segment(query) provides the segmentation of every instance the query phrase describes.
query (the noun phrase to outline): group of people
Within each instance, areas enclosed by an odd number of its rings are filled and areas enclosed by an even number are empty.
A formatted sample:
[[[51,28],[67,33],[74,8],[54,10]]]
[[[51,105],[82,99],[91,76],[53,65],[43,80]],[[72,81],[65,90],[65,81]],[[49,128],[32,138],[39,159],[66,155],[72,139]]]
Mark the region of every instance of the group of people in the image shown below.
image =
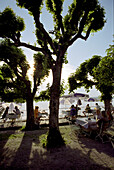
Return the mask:
[[[92,110],[90,106],[88,105],[90,104],[87,104],[85,110],[84,112],[83,110],[83,113],[86,117],[86,113],[92,113]],[[96,114],[99,115],[101,110],[100,106],[99,106],[97,102],[95,105]]]
[[[91,122],[91,119],[92,118],[88,118],[89,121],[83,125],[83,128],[87,129],[96,130],[97,128],[101,128],[102,123],[103,125],[107,125],[107,127],[108,127],[110,123],[113,119],[113,117],[111,113],[112,112],[106,111],[101,111],[101,109],[99,105],[97,104],[99,103],[96,103],[96,107],[95,108],[96,112],[94,116],[94,120],[95,119],[97,120],[93,122],[92,120]]]
[[[98,103],[96,103],[95,106],[95,110],[93,114],[94,114],[94,117],[99,125],[99,127],[102,121],[107,122],[105,121],[110,121],[112,118],[111,112],[106,111],[105,113],[105,111],[101,111],[101,109]],[[72,121],[76,120],[76,118],[78,114],[78,110],[82,109],[79,107],[78,108],[78,104],[75,105],[77,106],[72,105],[71,108],[70,113],[70,117]],[[92,113],[92,109],[90,108],[89,104],[87,104],[84,112],[83,113],[86,117],[86,113]],[[95,123],[96,125],[96,122]]]
[[[7,106],[3,114],[1,119],[5,120],[4,121],[4,124],[6,122],[9,109],[9,107]],[[15,110],[14,108],[13,113],[17,115],[19,118],[21,114],[21,113],[17,106],[15,106]]]
[[[34,119],[36,124],[38,124],[41,116],[41,113],[39,111],[39,107],[37,106],[35,106],[34,115]],[[8,116],[9,107],[7,106],[3,114],[1,119],[5,120],[4,121],[4,123],[5,123],[8,117],[7,114]],[[15,110],[14,108],[13,113],[9,113],[12,115],[18,115],[16,116],[20,117],[21,113],[17,106],[15,106]]]
[[[81,110],[80,106],[79,108],[77,103],[76,106],[72,105],[71,107],[70,114],[70,115],[73,119],[74,115],[76,118],[78,114],[78,110]],[[89,104],[87,104],[85,110],[84,112],[83,110],[83,113],[86,117],[86,113],[92,113],[92,109],[90,108]],[[97,116],[98,114],[98,118],[100,115],[100,111],[101,109],[99,105],[98,104],[97,102],[96,104],[95,108],[96,112]]]

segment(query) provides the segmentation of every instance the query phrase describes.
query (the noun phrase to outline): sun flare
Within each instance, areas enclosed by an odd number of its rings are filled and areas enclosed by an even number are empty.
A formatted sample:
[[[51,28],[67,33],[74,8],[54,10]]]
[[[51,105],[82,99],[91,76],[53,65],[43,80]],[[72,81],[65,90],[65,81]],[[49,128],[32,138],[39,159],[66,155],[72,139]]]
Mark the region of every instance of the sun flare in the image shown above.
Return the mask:
[[[27,75],[29,78],[29,80],[33,80],[34,68],[35,70],[34,65],[34,61],[29,61],[30,68],[29,69],[27,73]]]

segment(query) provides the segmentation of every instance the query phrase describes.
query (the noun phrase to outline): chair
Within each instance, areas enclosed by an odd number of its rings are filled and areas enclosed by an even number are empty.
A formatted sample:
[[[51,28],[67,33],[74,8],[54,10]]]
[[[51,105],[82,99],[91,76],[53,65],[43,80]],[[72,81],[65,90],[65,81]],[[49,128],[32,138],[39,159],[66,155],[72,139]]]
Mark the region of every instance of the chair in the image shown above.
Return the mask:
[[[101,143],[110,142],[110,139],[106,132],[110,127],[111,127],[112,123],[111,121],[104,122],[102,121],[99,131],[99,132],[95,138],[95,140],[99,139],[103,142]]]
[[[81,133],[89,137],[93,137],[96,138],[94,137],[98,134],[99,130],[99,127],[98,129],[97,124],[93,123],[95,124],[92,123],[91,125],[91,122],[86,122],[85,124],[81,125],[79,123],[80,131]]]

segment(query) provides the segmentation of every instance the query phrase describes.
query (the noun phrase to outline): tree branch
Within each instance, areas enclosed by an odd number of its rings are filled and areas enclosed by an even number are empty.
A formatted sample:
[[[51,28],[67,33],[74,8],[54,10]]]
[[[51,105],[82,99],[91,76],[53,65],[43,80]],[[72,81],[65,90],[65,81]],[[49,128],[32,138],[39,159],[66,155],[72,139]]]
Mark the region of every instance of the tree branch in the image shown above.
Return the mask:
[[[68,44],[69,46],[73,44],[73,42],[77,40],[79,38],[85,39],[86,40],[87,39],[89,35],[91,30],[89,26],[89,28],[87,32],[86,37],[83,37],[81,34],[83,31],[86,20],[88,15],[88,11],[85,11],[85,13],[81,21],[80,22],[79,30],[77,34],[70,40]]]
[[[36,26],[41,32],[42,33],[44,34],[46,45],[48,41],[48,43],[49,43],[55,54],[57,54],[57,51],[53,42],[52,43],[52,39],[46,31],[43,26],[43,25],[39,20],[39,16],[36,15],[36,13],[32,14],[34,15],[34,21],[35,19]]]
[[[86,36],[81,35],[80,38],[86,40],[87,40],[88,36],[89,37],[92,27],[92,26],[91,24],[86,33]]]
[[[22,42],[21,41],[18,45],[17,43],[18,48],[19,46],[23,46],[35,51],[39,51],[43,53],[44,53],[44,52],[43,48],[36,47],[32,45]]]

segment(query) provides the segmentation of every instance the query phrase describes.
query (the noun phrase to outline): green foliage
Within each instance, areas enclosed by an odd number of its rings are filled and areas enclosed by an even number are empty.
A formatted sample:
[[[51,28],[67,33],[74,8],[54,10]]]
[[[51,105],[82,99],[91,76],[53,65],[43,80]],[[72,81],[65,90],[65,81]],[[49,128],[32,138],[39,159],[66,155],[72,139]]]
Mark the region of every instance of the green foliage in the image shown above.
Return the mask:
[[[41,79],[45,77],[46,76],[48,76],[50,67],[48,58],[47,58],[41,53],[36,53],[38,54],[34,54],[34,64],[35,62],[34,66],[35,70],[34,72],[34,76]]]
[[[1,69],[0,72],[0,81],[3,80],[3,77]]]
[[[65,82],[63,79],[60,86],[60,96],[61,96],[66,92],[64,91],[68,88],[65,86],[64,87]]]
[[[81,35],[81,31],[82,32],[86,34],[85,38],[86,40],[86,38],[90,32],[93,32],[103,28],[105,22],[106,22],[104,18],[105,17],[105,13],[104,9],[100,6],[97,0],[91,0],[93,1],[87,0],[76,0],[78,1],[73,1],[73,2],[69,8],[68,14],[64,17],[64,24],[65,32],[65,36],[68,36],[70,38],[77,33],[77,34]]]
[[[45,149],[47,145],[47,139],[48,133],[45,134],[41,135],[40,134],[39,139],[41,144]]]
[[[74,0],[72,4],[70,5],[68,13],[63,17],[63,4],[64,0],[45,0],[47,9],[52,15],[54,23],[54,29],[48,32],[45,28],[45,26],[42,22],[41,17],[41,11],[44,1],[44,0],[16,0],[18,6],[22,7],[28,10],[33,17],[36,29],[36,36],[38,45],[34,46],[21,41],[21,33],[24,29],[24,23],[22,19],[15,15],[11,9],[7,8],[0,14],[0,37],[10,39],[11,44],[16,46],[8,45],[5,49],[2,45],[0,48],[0,61],[4,61],[8,67],[5,69],[0,69],[2,73],[0,81],[5,83],[5,90],[2,85],[0,90],[5,94],[6,97],[11,96],[15,99],[17,96],[13,95],[18,94],[18,97],[29,98],[31,102],[32,102],[42,78],[43,80],[46,75],[47,77],[50,69],[52,69],[53,75],[58,77],[53,77],[53,81],[52,88],[48,87],[46,92],[41,92],[41,97],[43,100],[47,94],[47,98],[51,98],[53,101],[57,96],[57,102],[61,94],[64,92],[63,83],[61,87],[60,87],[62,64],[67,62],[65,54],[69,46],[73,44],[76,40],[80,38],[86,41],[92,31],[96,31],[100,29],[104,26],[105,20],[104,10],[99,4],[98,0]],[[28,64],[24,55],[17,47],[23,46],[30,49],[35,51],[40,52],[34,56],[35,63],[34,67],[35,71],[34,73],[33,92],[31,87],[31,82],[29,81],[27,76]],[[62,138],[58,128],[58,123],[54,124],[50,122],[52,128],[49,132],[47,139],[48,140],[47,147],[53,147],[60,146],[64,145],[64,141]],[[85,87],[88,88],[88,84],[91,85],[91,81],[87,79],[88,75],[86,69],[87,64],[86,63],[80,67],[86,72],[82,75],[84,79]],[[35,128],[33,124],[34,120],[32,114],[34,113],[27,108],[27,110],[29,117],[29,122],[27,123],[28,129]],[[54,112],[50,114],[53,121],[54,117],[52,114],[57,115],[58,109],[57,107]],[[32,103],[30,103],[31,109],[32,107]],[[79,77],[79,72],[76,76]],[[52,103],[50,107],[52,110]],[[55,118],[57,123],[57,116]],[[50,36],[51,33],[54,36]],[[9,68],[9,73],[7,73],[8,71]],[[20,89],[21,86],[22,92]],[[80,70],[77,71],[80,72]],[[5,74],[5,76],[2,75]]]
[[[47,9],[53,16],[53,20],[55,23],[54,27],[54,31],[56,38],[60,38],[60,29],[62,29],[62,18],[61,14],[63,9],[63,4],[64,0],[46,0],[46,5]]]
[[[43,2],[45,0],[31,0],[33,1],[29,0],[15,0],[17,1],[17,5],[21,7],[22,9],[22,7],[26,9],[28,9],[28,11],[29,11],[31,15],[35,13],[40,13],[40,12],[42,8]]]
[[[112,94],[114,94],[114,70],[113,72],[114,68],[114,54],[111,58],[111,56],[107,56],[103,57],[101,61],[100,61],[98,66],[95,68],[94,69],[94,76],[95,80],[99,83],[96,86],[97,89],[99,89],[100,93],[101,91],[102,99],[110,99],[112,98]]]
[[[87,61],[86,68],[91,76],[93,76],[93,68],[97,66],[101,59],[101,56],[94,55],[92,58]]]
[[[35,101],[49,101],[50,100],[51,90],[50,84],[47,84],[46,89],[47,90],[41,91],[39,96],[35,96]],[[63,80],[60,86],[60,96],[61,96],[65,93],[66,87],[64,87],[64,82],[65,84],[64,80]]]
[[[3,64],[0,68],[0,70],[2,73],[3,79],[1,80],[0,78],[0,97],[1,97],[3,101],[10,102],[15,101],[20,102],[24,102],[26,94],[26,87],[23,81],[18,80],[15,76],[15,74],[12,74],[12,70],[11,69],[7,64]]]
[[[23,102],[26,98],[26,86],[24,81],[28,79],[28,78],[26,75],[29,68],[29,66],[26,60],[25,56],[22,51],[22,50],[8,43],[10,42],[7,41],[1,41],[0,46],[0,61],[4,62],[3,63],[0,67],[0,74],[2,77],[0,80],[0,98],[1,96],[2,100],[12,102],[10,101],[14,101]]]
[[[41,91],[39,96],[35,96],[35,101],[49,101],[50,99],[50,85],[48,83],[46,89],[47,90]]]
[[[107,54],[107,56],[114,57],[114,45],[110,45],[108,49],[106,50]],[[114,43],[114,40],[113,41]]]
[[[83,85],[88,91],[91,86],[91,89],[94,84],[95,86],[95,82],[92,80],[91,79],[90,77],[93,76],[93,68],[97,66],[99,62],[101,57],[100,56],[96,56],[96,55],[91,58],[92,59],[87,60],[81,64],[74,74],[71,74],[73,75],[69,77],[68,81],[70,85],[69,87],[69,91],[71,92],[78,88],[81,88]],[[93,77],[91,78],[93,79]]]
[[[18,37],[18,39],[20,35],[19,32],[24,30],[25,28],[24,22],[23,19],[18,16],[17,17],[11,8],[7,8],[2,12],[0,12],[0,37],[4,38],[6,37],[10,38],[15,39],[15,37]]]
[[[96,55],[82,63],[78,69],[77,69],[75,73],[70,76],[68,80],[69,84],[69,91],[71,92],[78,88],[82,87],[83,85],[85,88],[85,89],[89,90],[90,87],[91,89],[94,84],[96,88],[96,89],[100,91],[101,93],[101,99],[104,100],[109,99],[109,101],[112,97],[113,92],[114,93],[114,56],[114,47],[112,44],[109,49],[107,51],[107,56],[103,57],[99,56]]]

